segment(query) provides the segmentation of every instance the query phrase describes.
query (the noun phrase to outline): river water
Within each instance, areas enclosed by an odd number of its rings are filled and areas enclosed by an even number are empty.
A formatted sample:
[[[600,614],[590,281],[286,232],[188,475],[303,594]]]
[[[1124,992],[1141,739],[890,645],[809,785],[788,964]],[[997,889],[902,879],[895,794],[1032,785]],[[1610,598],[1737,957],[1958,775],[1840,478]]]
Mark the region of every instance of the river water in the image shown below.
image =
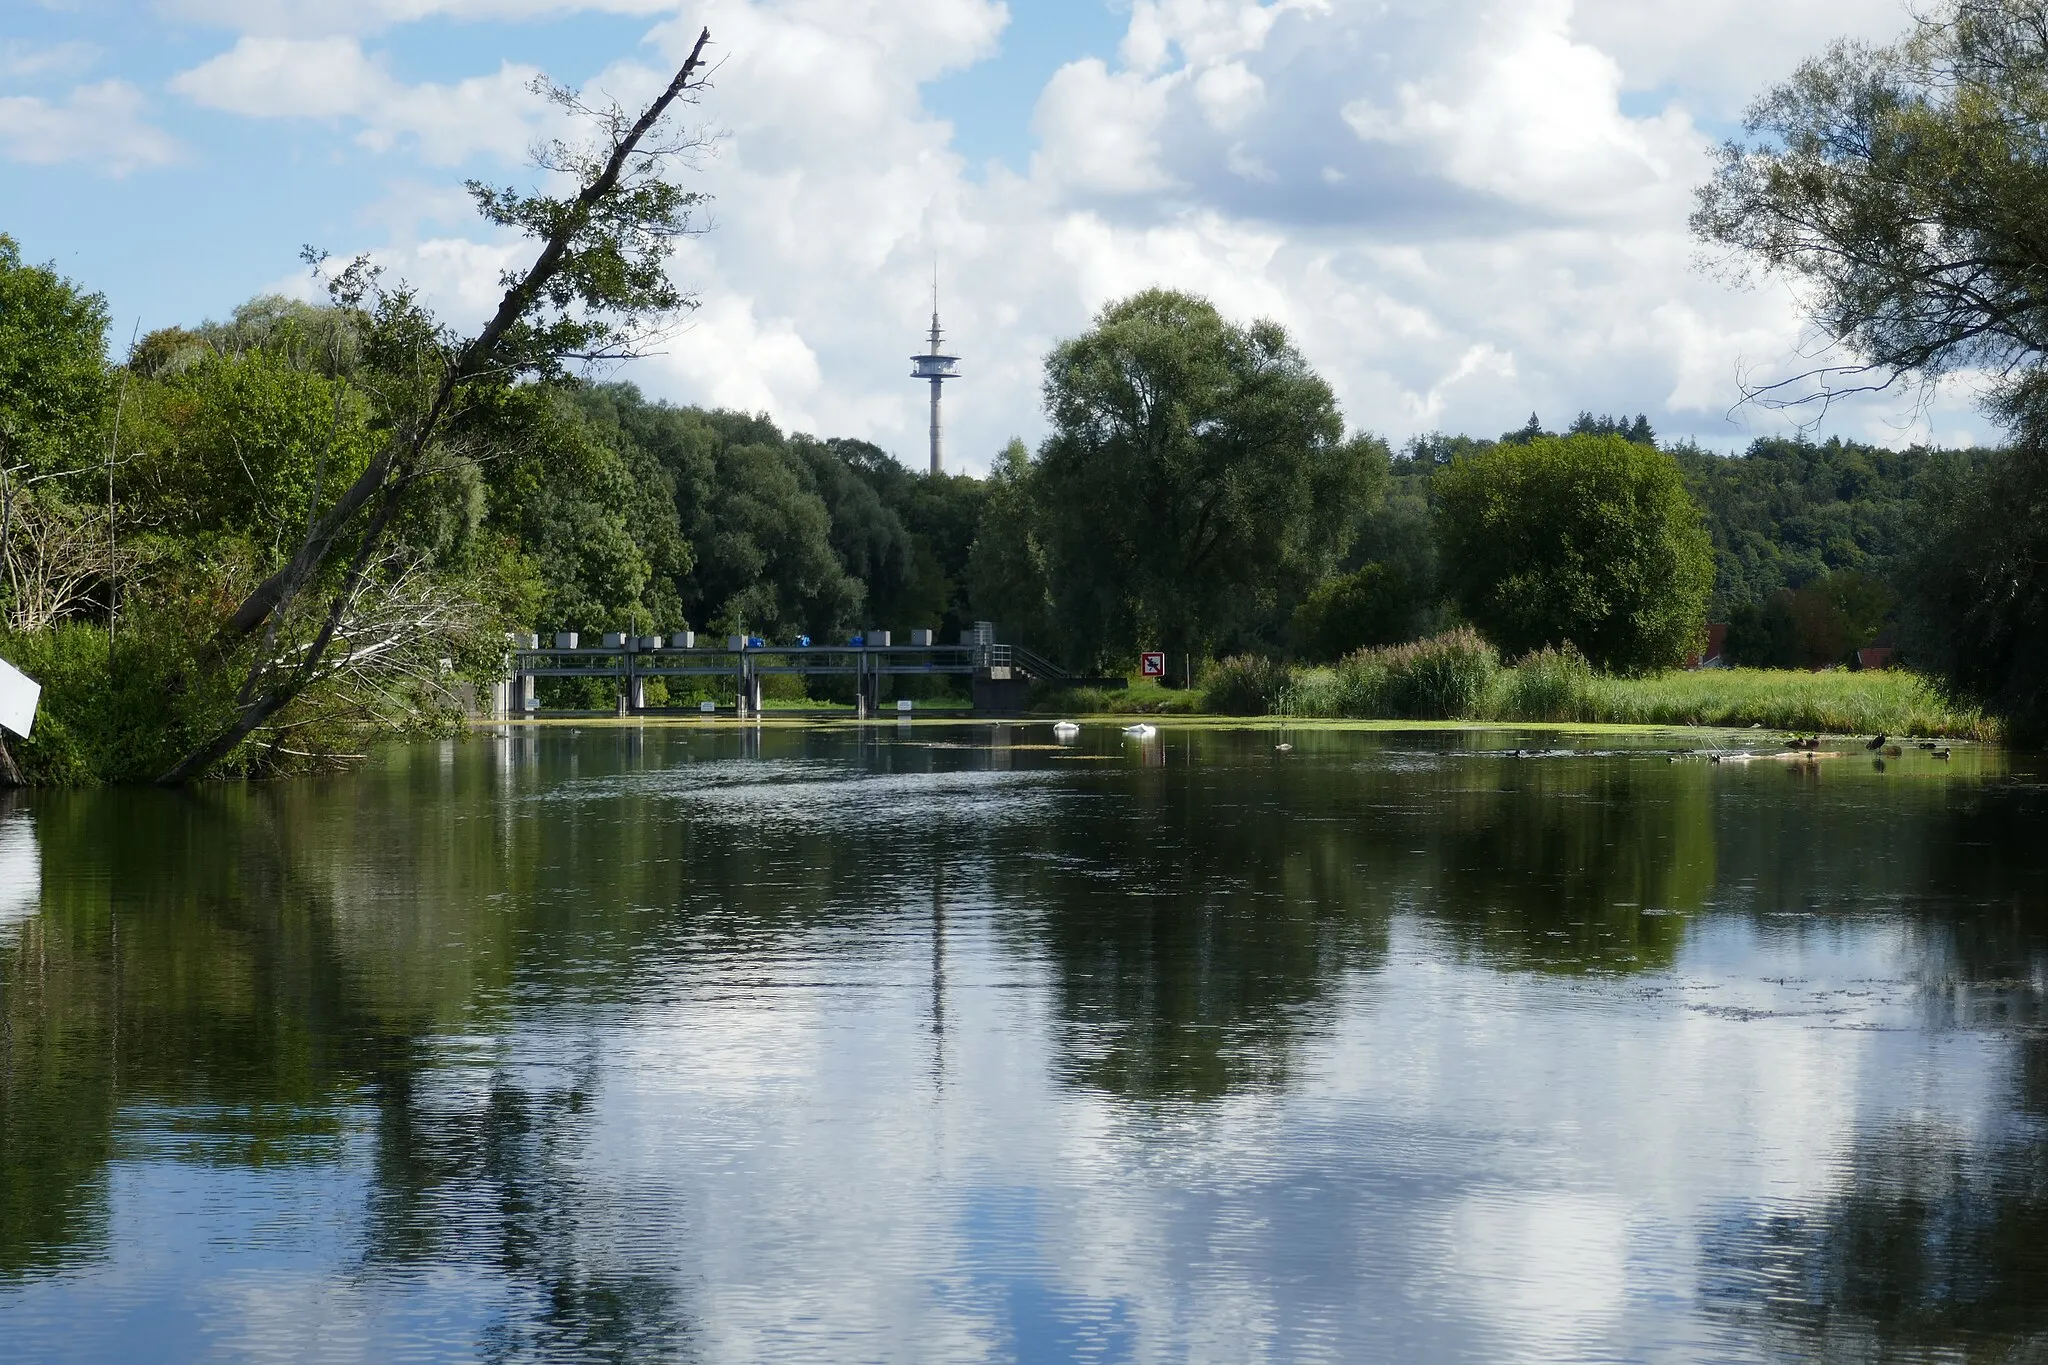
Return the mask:
[[[1148,743],[1100,726],[1062,747],[1046,726],[733,727],[560,726],[408,747],[349,777],[197,790],[35,794],[0,810],[0,1350],[6,1361],[813,1361],[2048,1360],[2048,780],[1996,751],[1730,764],[1671,754],[1672,738],[1443,731],[1169,729]]]

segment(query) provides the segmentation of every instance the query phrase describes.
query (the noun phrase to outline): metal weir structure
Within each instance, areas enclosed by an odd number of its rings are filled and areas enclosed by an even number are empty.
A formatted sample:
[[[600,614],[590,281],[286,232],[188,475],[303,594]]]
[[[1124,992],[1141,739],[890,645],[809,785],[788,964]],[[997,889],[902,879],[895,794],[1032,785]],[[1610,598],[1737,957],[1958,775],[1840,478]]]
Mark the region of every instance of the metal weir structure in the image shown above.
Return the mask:
[[[959,357],[941,353],[943,335],[939,319],[937,274],[935,266],[933,284],[933,309],[928,353],[913,357],[913,378],[929,380],[930,389],[930,473],[936,475],[942,472],[942,440],[941,403],[943,382],[960,377],[956,367]]]
[[[576,633],[558,633],[547,647],[537,635],[514,636],[508,655],[505,681],[498,684],[491,711],[500,718],[539,713],[538,682],[541,677],[615,681],[620,715],[646,713],[646,680],[680,678],[732,681],[734,704],[729,707],[707,702],[696,708],[759,715],[763,680],[767,676],[850,677],[854,684],[856,716],[873,716],[880,711],[887,679],[952,675],[969,677],[976,710],[1003,712],[1023,710],[1031,680],[1067,681],[1067,672],[1025,647],[996,643],[993,626],[980,622],[955,645],[939,644],[931,630],[912,631],[909,644],[893,644],[890,631],[869,630],[843,644],[772,644],[755,637],[731,636],[722,644],[700,643],[692,632],[668,637],[607,634],[599,645],[585,646]]]

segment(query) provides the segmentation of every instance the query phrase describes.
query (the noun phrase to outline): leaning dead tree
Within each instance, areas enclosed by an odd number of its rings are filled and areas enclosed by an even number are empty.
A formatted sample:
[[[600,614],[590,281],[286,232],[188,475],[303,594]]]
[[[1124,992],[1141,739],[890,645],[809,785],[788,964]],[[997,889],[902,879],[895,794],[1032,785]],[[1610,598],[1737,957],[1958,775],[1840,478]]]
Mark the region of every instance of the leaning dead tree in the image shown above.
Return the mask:
[[[346,656],[364,636],[343,629],[363,605],[363,584],[389,563],[389,535],[475,390],[524,378],[551,377],[570,363],[633,355],[653,322],[695,304],[668,279],[667,261],[703,196],[675,187],[663,173],[698,144],[665,129],[670,110],[704,87],[707,28],[668,85],[634,118],[617,108],[591,109],[565,88],[545,90],[559,105],[595,124],[596,138],[582,147],[558,140],[536,156],[541,169],[576,181],[577,192],[561,198],[469,183],[482,216],[497,226],[518,228],[540,244],[530,266],[504,275],[505,292],[495,314],[475,336],[459,342],[436,325],[408,289],[384,289],[374,268],[360,257],[330,282],[331,295],[359,323],[368,384],[390,416],[389,437],[359,476],[310,525],[292,558],[250,592],[224,626],[219,644],[225,659],[255,645],[229,723],[190,752],[159,779],[172,785],[201,777],[319,680],[348,671],[349,659],[330,659],[339,642]]]

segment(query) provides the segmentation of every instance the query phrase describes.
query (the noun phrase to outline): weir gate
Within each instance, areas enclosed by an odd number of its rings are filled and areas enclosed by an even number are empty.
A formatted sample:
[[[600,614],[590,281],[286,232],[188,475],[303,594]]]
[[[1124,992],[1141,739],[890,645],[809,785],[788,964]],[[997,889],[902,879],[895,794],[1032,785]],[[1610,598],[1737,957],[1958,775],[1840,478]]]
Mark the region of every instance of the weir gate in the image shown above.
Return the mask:
[[[557,634],[549,647],[537,635],[514,636],[508,653],[506,679],[495,687],[492,710],[497,717],[541,714],[537,683],[542,677],[615,680],[620,715],[647,713],[646,684],[651,678],[730,679],[734,686],[735,706],[701,703],[704,711],[732,710],[741,716],[760,713],[765,676],[848,677],[854,682],[856,716],[875,716],[881,707],[885,678],[959,676],[968,678],[976,711],[1009,712],[1024,710],[1032,681],[1070,681],[1121,685],[1122,680],[1071,679],[1067,672],[1025,647],[996,643],[992,626],[981,622],[955,645],[937,644],[932,631],[914,631],[908,644],[894,644],[889,631],[869,630],[843,644],[771,644],[757,637],[731,636],[721,645],[702,643],[689,631],[671,637],[607,634],[597,646],[584,646],[575,633]]]

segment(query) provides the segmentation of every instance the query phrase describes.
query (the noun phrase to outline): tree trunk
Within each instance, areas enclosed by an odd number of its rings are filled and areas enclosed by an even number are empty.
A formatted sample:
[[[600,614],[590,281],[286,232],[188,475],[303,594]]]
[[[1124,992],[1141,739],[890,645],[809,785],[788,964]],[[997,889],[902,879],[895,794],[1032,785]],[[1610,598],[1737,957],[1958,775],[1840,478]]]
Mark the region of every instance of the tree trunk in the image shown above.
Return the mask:
[[[230,619],[222,633],[230,640],[247,637],[286,608],[331,553],[347,522],[373,499],[382,496],[326,624],[297,667],[282,681],[259,692],[257,683],[272,670],[272,660],[254,659],[234,724],[196,748],[158,780],[173,785],[197,779],[299,694],[316,675],[350,593],[380,546],[398,498],[416,475],[419,463],[437,439],[461,388],[498,363],[498,350],[508,333],[525,318],[562,267],[573,240],[617,186],[640,143],[701,68],[710,36],[707,27],[669,85],[617,141],[604,167],[579,193],[526,272],[509,286],[495,314],[445,369],[423,416],[411,431],[397,436],[312,530],[292,561],[258,586]]]
[[[300,665],[280,683],[242,703],[236,723],[191,753],[158,780],[161,785],[178,785],[198,778],[243,742],[250,734],[300,694],[313,679],[346,612],[348,600],[372,562],[405,490],[402,484],[388,489],[365,532],[353,563],[337,591],[326,621]],[[245,688],[245,695],[253,694],[253,688]]]
[[[0,733],[0,788],[18,788],[26,785],[22,774],[8,747],[4,733]]]

